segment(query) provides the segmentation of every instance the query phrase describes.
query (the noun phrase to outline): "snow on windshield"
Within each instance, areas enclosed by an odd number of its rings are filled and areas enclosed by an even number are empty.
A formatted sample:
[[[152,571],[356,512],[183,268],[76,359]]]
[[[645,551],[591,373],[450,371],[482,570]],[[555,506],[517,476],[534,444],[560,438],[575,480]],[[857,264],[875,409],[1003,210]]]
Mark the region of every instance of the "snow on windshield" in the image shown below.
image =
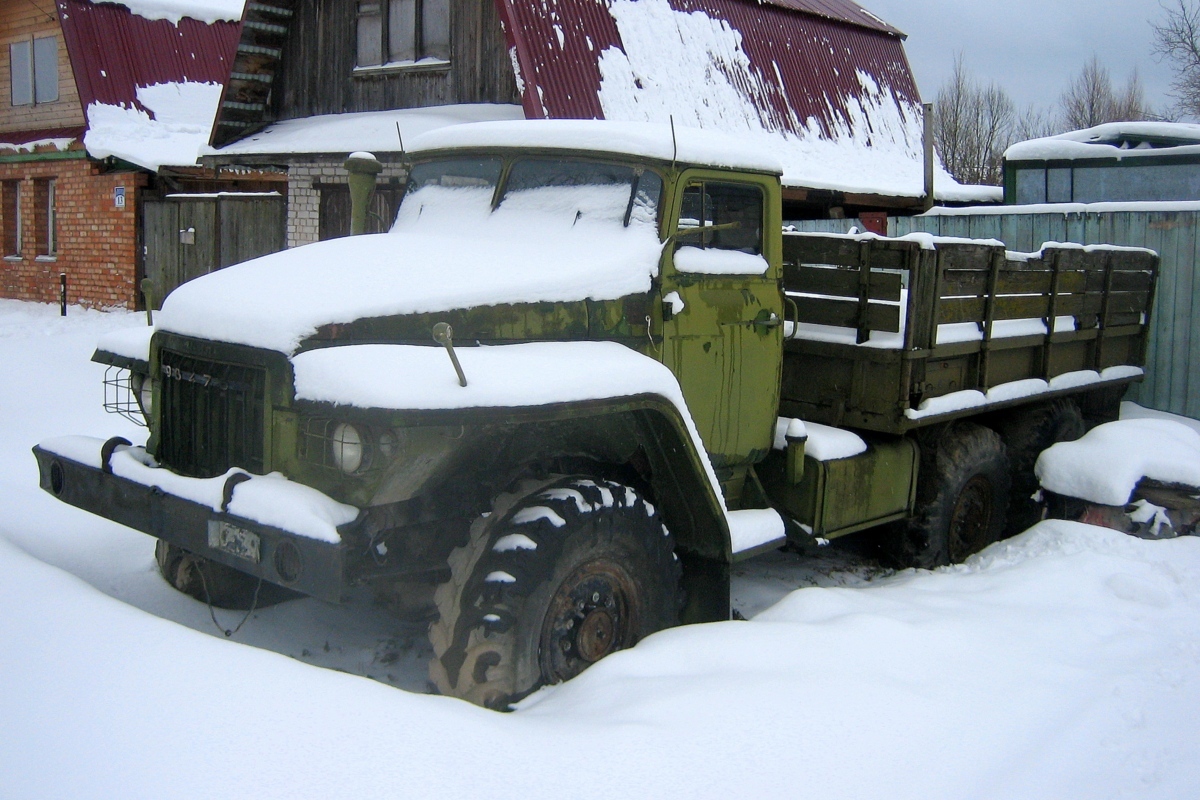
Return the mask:
[[[584,161],[544,158],[519,160],[511,167],[503,196],[494,213],[504,224],[523,224],[535,217],[556,227],[571,227],[582,221],[621,224],[655,224],[662,183],[658,174],[625,165]],[[413,168],[407,193],[397,218],[397,225],[403,227],[433,220],[485,216],[490,212],[501,166],[499,159],[461,158],[420,164]]]
[[[467,223],[471,220],[480,221],[490,213],[494,189],[484,187],[452,187],[430,184],[408,192],[400,206],[393,230],[415,225],[418,221],[431,222]]]
[[[630,192],[627,187],[590,185],[575,187],[539,187],[509,194],[497,210],[497,215],[518,217],[531,212],[561,218],[568,226],[582,220],[622,223]]]

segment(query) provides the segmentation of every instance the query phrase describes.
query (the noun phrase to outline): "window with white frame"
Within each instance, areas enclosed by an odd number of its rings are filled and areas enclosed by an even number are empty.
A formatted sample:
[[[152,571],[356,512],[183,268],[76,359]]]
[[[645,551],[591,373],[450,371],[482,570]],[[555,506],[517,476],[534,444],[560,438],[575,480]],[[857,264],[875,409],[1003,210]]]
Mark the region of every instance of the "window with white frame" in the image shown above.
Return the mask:
[[[10,95],[11,105],[16,106],[56,102],[59,97],[58,41],[55,36],[28,39],[10,44]]]
[[[57,256],[57,237],[56,178],[37,179],[34,184],[35,218],[37,253],[39,257],[50,258]]]
[[[450,11],[449,0],[360,0],[357,4],[357,67],[366,67],[413,64],[425,60],[448,61],[450,57]]]

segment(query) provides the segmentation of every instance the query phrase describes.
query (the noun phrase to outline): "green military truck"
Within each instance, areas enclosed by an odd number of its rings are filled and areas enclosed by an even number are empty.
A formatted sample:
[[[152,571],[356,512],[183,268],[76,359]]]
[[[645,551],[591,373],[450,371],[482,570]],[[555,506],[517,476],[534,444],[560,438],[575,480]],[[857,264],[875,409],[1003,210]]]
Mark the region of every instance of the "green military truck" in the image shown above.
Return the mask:
[[[440,691],[497,709],[670,625],[728,619],[730,563],[785,544],[804,547],[872,528],[888,556],[903,565],[929,567],[954,562],[1037,518],[1031,467],[1040,448],[1082,433],[1086,418],[1112,417],[1123,389],[1141,375],[1157,261],[1151,251],[1052,245],[1035,254],[1009,254],[999,242],[793,234],[782,229],[779,164],[737,141],[700,131],[604,122],[525,122],[457,126],[413,143],[407,192],[391,232],[323,242],[245,262],[185,284],[167,297],[152,327],[103,341],[94,359],[110,365],[111,407],[145,417],[148,442],[63,436],[35,447],[42,487],[60,499],[157,537],[157,562],[169,583],[214,605],[243,609],[298,592],[336,603],[367,593],[429,623],[432,680]],[[358,153],[348,164],[371,176],[371,156]]]

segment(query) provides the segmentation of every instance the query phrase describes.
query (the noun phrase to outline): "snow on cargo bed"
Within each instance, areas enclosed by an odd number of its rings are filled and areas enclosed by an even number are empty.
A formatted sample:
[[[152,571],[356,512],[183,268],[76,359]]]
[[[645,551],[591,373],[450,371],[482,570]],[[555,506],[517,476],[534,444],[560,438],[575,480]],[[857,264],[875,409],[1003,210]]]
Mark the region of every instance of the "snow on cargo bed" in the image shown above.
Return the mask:
[[[427,313],[498,304],[606,300],[649,291],[662,253],[655,226],[635,213],[627,227],[622,224],[628,203],[628,188],[615,203],[611,186],[574,187],[571,198],[563,187],[544,187],[510,194],[493,213],[490,188],[430,186],[411,191],[402,204],[396,224],[390,233],[339,238],[268,255],[214,272],[184,284],[168,296],[156,318],[159,330],[293,353],[301,341],[323,325],[391,315]],[[553,199],[539,196],[552,191]]]
[[[914,420],[1031,397],[1042,394],[1076,388],[1098,383],[1139,378],[1144,374],[1144,369],[1135,366],[1117,365],[1100,371],[1082,370],[1062,374],[1047,380],[1035,378],[1019,380],[993,386],[985,392],[977,390],[961,390],[922,401],[916,409],[905,409],[905,417]]]
[[[292,357],[296,399],[367,408],[413,410],[503,407],[524,407],[651,394],[665,398],[678,409],[718,499],[723,495],[674,373],[660,363],[618,343],[603,341],[541,342],[493,346],[459,347],[455,349],[468,383],[461,387],[447,352],[442,347],[407,345],[351,345],[306,351]]]
[[[1144,418],[1140,419],[1124,419],[1099,426],[1077,441],[1058,443],[1042,453],[1035,466],[1035,472],[1043,488],[1058,494],[1110,506],[1123,506],[1128,503],[1138,482],[1143,478],[1169,483],[1200,486],[1200,433],[1187,425],[1167,419]]]

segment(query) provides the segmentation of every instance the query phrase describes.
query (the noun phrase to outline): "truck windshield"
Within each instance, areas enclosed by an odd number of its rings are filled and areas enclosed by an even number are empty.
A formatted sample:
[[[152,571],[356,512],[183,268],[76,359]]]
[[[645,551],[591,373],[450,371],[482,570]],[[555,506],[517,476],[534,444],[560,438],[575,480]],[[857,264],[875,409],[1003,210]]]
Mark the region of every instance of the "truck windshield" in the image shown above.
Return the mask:
[[[513,163],[498,210],[509,213],[528,211],[563,215],[570,224],[582,221],[615,222],[627,226],[631,224],[655,224],[662,187],[661,178],[654,172],[626,165],[556,159],[524,159]]]
[[[441,210],[452,213],[472,209],[485,214],[489,212],[501,171],[502,161],[498,158],[459,158],[415,164],[411,169],[407,187],[398,218],[410,216],[415,219],[425,213]]]
[[[541,218],[561,218],[569,227],[583,221],[625,225],[656,225],[658,207],[662,191],[662,181],[658,174],[640,167],[591,161],[538,158],[517,160],[511,167],[497,213],[513,218],[534,214]],[[396,221],[428,221],[441,217],[462,219],[466,215],[486,215],[490,213],[502,165],[501,159],[480,157],[442,160],[416,164],[411,170],[407,189]]]

